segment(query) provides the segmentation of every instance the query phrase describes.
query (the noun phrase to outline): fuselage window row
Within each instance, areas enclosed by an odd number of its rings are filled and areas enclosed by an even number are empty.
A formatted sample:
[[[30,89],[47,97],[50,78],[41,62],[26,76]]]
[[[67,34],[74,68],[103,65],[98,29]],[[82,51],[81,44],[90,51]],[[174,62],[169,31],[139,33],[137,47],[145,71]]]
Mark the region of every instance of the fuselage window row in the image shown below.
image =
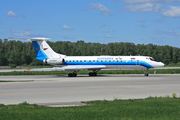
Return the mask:
[[[92,63],[99,62],[103,62],[103,60],[92,60],[94,61],[88,60],[67,60],[64,62],[85,62],[85,63],[89,61],[90,62],[94,62]],[[116,60],[111,61],[113,60],[106,61],[108,60],[104,60],[104,62],[122,62],[122,60],[117,60],[115,61]],[[132,59],[131,62],[133,62]],[[127,62],[127,61],[126,60],[126,62]]]

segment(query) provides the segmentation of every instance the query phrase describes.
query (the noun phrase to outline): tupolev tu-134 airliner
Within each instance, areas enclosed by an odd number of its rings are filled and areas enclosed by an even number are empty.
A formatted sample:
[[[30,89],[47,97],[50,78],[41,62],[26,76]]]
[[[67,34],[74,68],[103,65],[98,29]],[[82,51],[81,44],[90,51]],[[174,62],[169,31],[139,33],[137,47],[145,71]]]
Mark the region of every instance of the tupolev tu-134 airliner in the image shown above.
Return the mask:
[[[163,67],[164,65],[163,63],[158,61],[151,57],[147,56],[68,56],[54,52],[51,47],[47,44],[46,40],[48,40],[51,38],[43,38],[37,37],[39,38],[29,38],[31,39],[25,38],[14,38],[15,39],[25,39],[29,41],[32,41],[33,46],[37,57],[35,59],[45,63],[48,64],[55,66],[59,66],[58,67],[52,68],[42,68],[42,70],[57,70],[72,71],[72,73],[69,73],[68,76],[71,77],[76,77],[78,72],[81,70],[91,70],[94,72],[90,72],[89,75],[90,76],[97,76],[97,72],[102,69],[145,69],[146,71],[145,76],[148,76],[148,69],[156,68],[159,67]],[[12,37],[8,37],[12,39],[13,39]]]

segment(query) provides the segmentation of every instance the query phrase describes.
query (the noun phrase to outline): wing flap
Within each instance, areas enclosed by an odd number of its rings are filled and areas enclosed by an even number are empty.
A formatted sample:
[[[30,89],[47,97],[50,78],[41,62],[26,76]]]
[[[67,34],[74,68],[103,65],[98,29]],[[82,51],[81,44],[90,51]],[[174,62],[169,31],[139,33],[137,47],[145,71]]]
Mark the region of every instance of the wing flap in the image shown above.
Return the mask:
[[[67,66],[61,67],[61,69],[66,71],[70,70],[68,71],[73,70],[89,70],[98,69],[102,69],[106,67],[107,66],[101,65],[95,65],[97,66],[93,65],[75,65],[73,66]]]

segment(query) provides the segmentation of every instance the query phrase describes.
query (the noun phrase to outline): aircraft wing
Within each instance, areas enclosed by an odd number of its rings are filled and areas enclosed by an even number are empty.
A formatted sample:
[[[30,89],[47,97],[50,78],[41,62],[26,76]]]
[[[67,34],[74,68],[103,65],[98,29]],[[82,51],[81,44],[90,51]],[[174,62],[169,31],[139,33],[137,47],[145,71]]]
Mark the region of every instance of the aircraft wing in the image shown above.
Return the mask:
[[[71,66],[57,67],[49,68],[45,68],[31,69],[27,69],[25,70],[39,71],[46,71],[61,70],[66,71],[81,70],[93,70],[106,68],[106,66],[102,65],[95,65],[97,66],[91,65],[71,65]]]
[[[74,66],[70,65],[72,66],[67,66],[61,67],[61,69],[66,71],[71,70],[69,71],[74,70],[91,70],[102,69],[106,67],[107,66],[101,65],[95,65],[97,66],[93,65],[72,65]]]

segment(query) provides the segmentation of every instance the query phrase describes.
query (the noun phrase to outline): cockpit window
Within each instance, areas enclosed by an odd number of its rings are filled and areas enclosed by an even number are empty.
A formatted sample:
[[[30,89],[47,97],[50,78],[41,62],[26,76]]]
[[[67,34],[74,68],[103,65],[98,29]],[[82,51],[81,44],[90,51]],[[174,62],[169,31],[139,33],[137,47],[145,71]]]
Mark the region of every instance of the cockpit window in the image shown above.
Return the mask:
[[[160,62],[156,60],[155,59],[151,57],[149,59],[152,61]]]

